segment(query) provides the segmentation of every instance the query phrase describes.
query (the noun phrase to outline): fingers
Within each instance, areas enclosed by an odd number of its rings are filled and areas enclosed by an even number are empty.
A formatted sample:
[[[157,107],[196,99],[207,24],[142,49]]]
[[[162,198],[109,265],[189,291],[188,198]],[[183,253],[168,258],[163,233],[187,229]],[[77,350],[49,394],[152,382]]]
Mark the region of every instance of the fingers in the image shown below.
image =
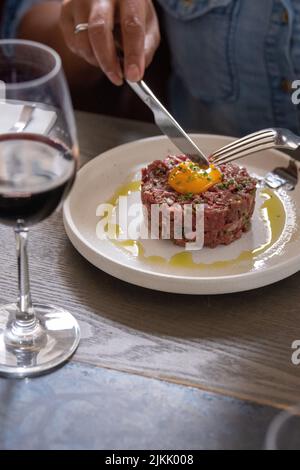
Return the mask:
[[[126,78],[131,81],[137,81],[141,79],[145,70],[145,49],[146,15],[145,1],[137,0],[120,1],[120,23],[122,35],[124,54],[124,69]]]
[[[116,51],[115,43],[113,34],[115,17],[115,11],[116,5],[115,0],[98,0],[93,3],[89,18],[89,39],[94,55],[96,58],[99,65],[110,80],[116,85],[121,85],[123,82],[123,75]]]
[[[96,66],[98,65],[97,61],[90,43],[88,31],[83,31],[77,34],[72,34],[76,37],[74,38],[76,49],[78,54],[89,63]],[[73,12],[74,23],[74,27],[79,24],[88,23],[91,6],[93,2],[89,0],[81,1],[83,0],[73,0],[74,5]]]
[[[119,85],[123,84],[123,74],[116,50],[114,35],[115,24],[118,18],[120,22],[124,54],[124,68],[126,78],[132,81],[139,81],[144,75],[145,67],[149,65],[158,46],[160,39],[158,20],[151,0],[64,0],[62,5],[61,26],[67,44],[72,51],[94,66],[99,66],[114,84]],[[81,23],[88,23],[88,30],[74,35],[75,26]]]
[[[89,0],[81,1],[83,0],[65,0],[62,5],[60,22],[60,26],[67,44],[73,53],[81,57],[89,63],[95,66],[98,65],[90,44],[87,32],[82,32],[78,34],[74,34],[75,26],[80,23],[87,23],[89,15],[89,10],[92,2]]]
[[[148,0],[149,6],[147,10],[146,25],[145,50],[145,63],[147,68],[152,61],[155,53],[160,43],[161,38],[159,24],[157,16],[153,5],[152,0]]]
[[[72,52],[77,53],[74,32],[73,6],[71,0],[65,0],[62,5],[61,12],[60,23],[60,27],[63,33],[66,42],[68,46],[72,51]]]
[[[114,84],[119,85],[123,84],[123,75],[116,53],[113,35],[114,18],[116,5],[114,0],[65,0],[62,5],[61,22],[61,28],[68,46],[71,50],[92,65],[96,66],[100,66],[103,71]],[[88,30],[74,35],[75,26],[81,23],[88,23]]]

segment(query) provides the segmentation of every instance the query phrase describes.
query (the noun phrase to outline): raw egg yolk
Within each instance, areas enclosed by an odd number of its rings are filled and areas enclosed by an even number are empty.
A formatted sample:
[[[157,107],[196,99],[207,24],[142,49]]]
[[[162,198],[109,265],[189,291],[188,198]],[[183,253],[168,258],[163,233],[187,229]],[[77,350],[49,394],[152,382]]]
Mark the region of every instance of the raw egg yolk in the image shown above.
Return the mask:
[[[190,193],[197,194],[204,192],[216,184],[222,182],[222,173],[212,164],[208,169],[204,169],[192,162],[183,162],[170,171],[168,179],[168,183],[173,189],[179,193],[184,194]]]

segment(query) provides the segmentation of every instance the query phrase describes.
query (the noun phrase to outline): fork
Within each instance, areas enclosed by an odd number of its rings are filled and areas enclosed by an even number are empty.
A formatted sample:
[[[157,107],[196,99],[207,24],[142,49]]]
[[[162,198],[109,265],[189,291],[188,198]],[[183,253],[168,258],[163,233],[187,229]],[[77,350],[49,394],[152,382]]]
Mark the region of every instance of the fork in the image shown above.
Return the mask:
[[[241,158],[247,155],[271,148],[283,148],[292,150],[296,150],[300,145],[300,137],[296,135],[288,129],[280,128],[268,128],[249,135],[235,141],[225,146],[214,152],[211,156],[211,160],[215,165],[219,165],[228,163]]]
[[[18,120],[9,130],[9,132],[14,132],[19,133],[24,131],[31,121],[36,106],[27,104],[23,106],[21,113]]]

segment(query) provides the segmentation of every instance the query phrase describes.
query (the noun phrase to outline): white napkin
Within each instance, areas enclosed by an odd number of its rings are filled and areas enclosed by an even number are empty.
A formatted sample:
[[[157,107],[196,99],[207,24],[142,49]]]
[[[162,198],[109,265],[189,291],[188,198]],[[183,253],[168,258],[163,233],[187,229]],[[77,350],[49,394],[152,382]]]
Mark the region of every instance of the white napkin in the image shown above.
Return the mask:
[[[46,134],[50,131],[54,124],[56,120],[56,113],[52,111],[47,111],[40,108],[36,106],[32,116],[31,120],[23,132],[38,134]],[[0,134],[9,132],[12,127],[17,123],[20,117],[24,105],[18,104],[13,104],[4,102],[0,102]]]

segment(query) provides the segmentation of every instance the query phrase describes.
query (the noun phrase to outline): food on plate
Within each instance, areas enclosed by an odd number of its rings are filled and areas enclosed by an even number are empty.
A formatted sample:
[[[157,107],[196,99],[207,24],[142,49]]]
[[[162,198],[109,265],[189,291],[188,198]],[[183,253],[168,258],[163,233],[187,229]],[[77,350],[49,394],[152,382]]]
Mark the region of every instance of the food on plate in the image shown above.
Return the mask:
[[[173,168],[169,173],[168,180],[169,185],[177,192],[184,194],[191,194],[189,193],[198,194],[204,192],[217,183],[222,182],[222,173],[212,164],[208,169],[204,169],[190,161],[186,160]]]
[[[172,228],[174,224],[174,212],[179,206],[183,209],[185,204],[191,204],[194,209],[200,204],[204,204],[204,246],[213,248],[221,244],[227,245],[240,238],[244,232],[249,230],[255,205],[256,189],[257,180],[250,176],[245,168],[241,168],[237,165],[230,163],[216,168],[212,164],[208,170],[202,170],[184,155],[170,156],[163,160],[156,160],[142,170],[142,179],[141,194],[143,206],[147,210],[149,227],[151,223],[151,208],[152,204],[167,205],[170,212],[171,230],[171,239],[176,245],[183,246],[194,239],[186,238],[183,230],[181,239],[174,238],[174,227]],[[193,212],[193,228],[195,231],[196,217]]]

